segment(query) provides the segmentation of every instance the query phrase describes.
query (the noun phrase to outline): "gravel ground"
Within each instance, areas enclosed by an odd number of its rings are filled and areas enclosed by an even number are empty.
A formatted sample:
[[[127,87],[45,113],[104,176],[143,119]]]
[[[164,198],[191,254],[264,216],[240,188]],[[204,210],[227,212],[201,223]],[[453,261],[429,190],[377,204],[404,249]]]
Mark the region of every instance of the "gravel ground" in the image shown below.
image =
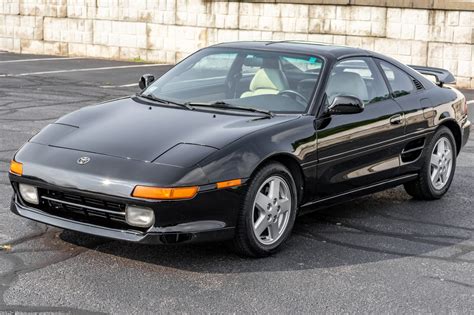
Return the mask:
[[[133,93],[138,89],[133,85],[142,73],[153,73],[159,76],[167,70],[168,66],[85,59],[66,59],[48,60],[53,57],[0,53],[0,244],[12,246],[0,248],[0,311],[96,313],[146,313],[159,312],[202,313],[342,313],[474,313],[474,214],[473,210],[474,158],[474,140],[473,135],[458,159],[457,171],[450,191],[441,201],[421,202],[412,200],[400,187],[323,210],[298,218],[293,235],[282,252],[265,259],[244,259],[237,256],[224,244],[209,244],[189,246],[146,246],[108,240],[53,228],[15,216],[8,210],[12,191],[7,178],[8,163],[14,152],[37,131],[59,117],[83,106]],[[470,100],[474,99],[473,91],[464,91]],[[474,114],[474,104],[469,108]]]

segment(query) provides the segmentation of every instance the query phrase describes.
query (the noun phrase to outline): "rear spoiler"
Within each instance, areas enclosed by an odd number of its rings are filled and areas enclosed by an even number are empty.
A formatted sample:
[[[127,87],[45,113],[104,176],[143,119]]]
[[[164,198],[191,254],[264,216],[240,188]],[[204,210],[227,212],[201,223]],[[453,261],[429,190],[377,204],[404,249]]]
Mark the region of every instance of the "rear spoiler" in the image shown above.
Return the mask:
[[[433,76],[436,78],[436,84],[441,87],[445,84],[452,84],[456,83],[456,80],[453,74],[447,70],[439,68],[410,65],[408,66],[415,70],[424,75]]]

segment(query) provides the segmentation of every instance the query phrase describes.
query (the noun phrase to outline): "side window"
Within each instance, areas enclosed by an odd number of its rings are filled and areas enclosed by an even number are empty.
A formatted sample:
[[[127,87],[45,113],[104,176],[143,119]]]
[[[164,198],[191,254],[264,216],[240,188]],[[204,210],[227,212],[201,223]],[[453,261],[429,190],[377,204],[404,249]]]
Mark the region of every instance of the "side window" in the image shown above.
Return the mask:
[[[393,97],[399,97],[410,94],[411,92],[415,90],[415,87],[412,80],[410,76],[403,71],[396,67],[388,63],[382,61],[380,64],[389,82],[391,88],[393,92]]]
[[[326,90],[328,104],[332,103],[335,97],[341,95],[354,96],[360,99],[366,104],[376,103],[377,102],[389,98],[389,92],[380,73],[372,59],[360,58],[362,59],[351,59],[342,61],[335,65],[331,73]]]
[[[283,71],[288,72],[300,73],[304,72],[309,73],[319,73],[322,66],[322,61],[318,58],[314,57],[306,58],[289,57],[285,56],[280,59],[282,65]]]

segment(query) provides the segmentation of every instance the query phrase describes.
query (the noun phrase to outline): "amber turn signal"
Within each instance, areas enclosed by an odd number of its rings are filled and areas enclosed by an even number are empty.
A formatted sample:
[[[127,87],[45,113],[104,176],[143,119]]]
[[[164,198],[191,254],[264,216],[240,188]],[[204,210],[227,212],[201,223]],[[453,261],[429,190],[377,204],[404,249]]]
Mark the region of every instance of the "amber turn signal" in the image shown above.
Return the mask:
[[[23,173],[23,164],[15,161],[13,160],[11,160],[10,165],[10,173],[21,176]]]
[[[227,181],[219,182],[216,184],[218,189],[228,188],[233,187],[239,186],[242,184],[242,180],[240,179],[236,179]]]
[[[149,199],[164,200],[186,199],[190,199],[194,197],[197,193],[200,188],[196,186],[192,187],[164,188],[147,186],[136,186],[133,191],[132,194],[133,197]]]

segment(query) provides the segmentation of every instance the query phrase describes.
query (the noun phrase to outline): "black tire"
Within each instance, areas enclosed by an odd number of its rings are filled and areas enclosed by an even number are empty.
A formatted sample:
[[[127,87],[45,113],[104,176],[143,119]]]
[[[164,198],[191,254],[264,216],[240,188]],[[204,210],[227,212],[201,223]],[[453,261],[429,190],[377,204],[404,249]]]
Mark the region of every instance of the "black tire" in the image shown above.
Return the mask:
[[[279,163],[272,162],[259,169],[254,176],[250,179],[246,193],[243,200],[239,215],[234,238],[233,243],[235,251],[240,255],[250,257],[265,257],[274,253],[280,249],[282,244],[288,239],[295,221],[297,209],[297,192],[295,182],[291,173],[286,167]],[[291,205],[290,209],[289,220],[283,232],[279,238],[275,243],[270,245],[262,244],[257,238],[254,232],[253,224],[253,208],[256,197],[259,190],[266,180],[273,176],[276,176],[284,180],[288,186],[291,196]]]
[[[422,158],[424,161],[421,169],[419,175],[416,180],[404,184],[404,187],[407,193],[416,199],[421,200],[433,200],[440,199],[449,189],[455,173],[457,152],[455,139],[451,131],[446,127],[442,126],[437,130],[428,146],[424,152],[424,156]],[[452,150],[452,165],[451,172],[445,185],[442,189],[436,189],[433,184],[430,177],[431,167],[431,155],[436,144],[443,136],[445,138],[450,142]]]

